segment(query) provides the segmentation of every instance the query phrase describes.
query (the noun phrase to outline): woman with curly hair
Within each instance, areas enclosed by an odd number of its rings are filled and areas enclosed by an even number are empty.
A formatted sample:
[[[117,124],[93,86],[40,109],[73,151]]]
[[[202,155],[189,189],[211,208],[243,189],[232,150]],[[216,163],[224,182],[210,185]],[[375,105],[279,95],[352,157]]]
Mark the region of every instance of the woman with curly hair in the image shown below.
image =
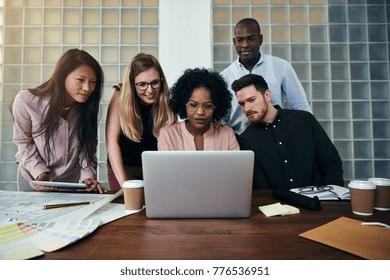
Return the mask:
[[[168,85],[163,71],[157,59],[153,55],[142,53],[138,53],[128,65],[124,78],[123,84],[115,85],[108,109],[106,123],[106,145],[108,153],[108,177],[111,190],[119,190],[124,181],[143,178],[141,156],[142,152],[148,150],[157,150],[157,137],[159,132],[162,127],[173,124],[177,122],[177,118],[169,108]]]
[[[161,129],[158,139],[158,150],[239,150],[239,146],[235,135],[232,129],[227,126],[216,125],[228,112],[231,105],[231,95],[222,77],[216,72],[204,68],[186,69],[184,73],[172,87],[169,91],[171,110],[185,120],[174,125]]]
[[[37,87],[19,92],[12,103],[12,109],[14,135],[13,140],[18,148],[16,158],[21,176],[30,183],[31,187],[39,191],[50,191],[57,190],[57,188],[33,184],[32,180],[45,181],[70,182],[76,183],[80,180],[88,185],[87,191],[97,190],[101,193],[107,192],[96,179],[97,158],[96,157],[99,107],[104,79],[102,68],[96,60],[87,52],[79,49],[70,49],[61,56],[50,79]]]

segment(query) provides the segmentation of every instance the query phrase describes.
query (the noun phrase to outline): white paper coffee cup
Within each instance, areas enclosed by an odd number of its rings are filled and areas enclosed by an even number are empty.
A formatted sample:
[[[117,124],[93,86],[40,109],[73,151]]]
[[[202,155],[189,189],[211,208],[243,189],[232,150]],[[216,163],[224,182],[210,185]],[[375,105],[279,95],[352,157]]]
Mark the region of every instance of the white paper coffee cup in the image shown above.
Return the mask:
[[[376,185],[375,198],[374,209],[382,211],[389,211],[390,209],[390,179],[384,178],[369,178],[368,180],[372,182]]]
[[[370,216],[368,215],[373,215],[374,210],[374,206],[375,196],[376,185],[370,181],[358,180],[352,180],[348,185],[350,191],[351,201],[352,210],[354,214],[361,215]]]
[[[144,185],[143,180],[129,180],[124,182],[122,186],[124,198],[125,210],[131,211],[140,210],[143,208],[144,204]]]

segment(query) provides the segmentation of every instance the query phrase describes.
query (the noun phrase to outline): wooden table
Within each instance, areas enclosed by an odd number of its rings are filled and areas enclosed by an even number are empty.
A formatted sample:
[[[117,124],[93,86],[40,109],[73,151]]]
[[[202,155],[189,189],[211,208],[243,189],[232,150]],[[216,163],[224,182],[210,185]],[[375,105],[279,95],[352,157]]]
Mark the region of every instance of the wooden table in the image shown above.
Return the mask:
[[[316,211],[301,209],[301,213],[289,216],[267,217],[258,210],[258,205],[265,205],[277,202],[272,196],[270,191],[254,191],[253,196],[251,217],[247,219],[148,219],[143,211],[136,214],[127,216],[102,226],[89,236],[69,246],[57,251],[46,254],[36,259],[85,260],[160,260],[194,260],[228,260],[241,259],[245,260],[262,259],[270,260],[309,259],[333,260],[338,259],[359,259],[358,256],[297,236],[301,233],[319,226],[343,216],[364,221],[377,221],[390,223],[390,212],[376,211],[373,216],[359,216],[352,213],[350,201],[321,201],[322,210]],[[122,196],[117,202],[123,202]]]

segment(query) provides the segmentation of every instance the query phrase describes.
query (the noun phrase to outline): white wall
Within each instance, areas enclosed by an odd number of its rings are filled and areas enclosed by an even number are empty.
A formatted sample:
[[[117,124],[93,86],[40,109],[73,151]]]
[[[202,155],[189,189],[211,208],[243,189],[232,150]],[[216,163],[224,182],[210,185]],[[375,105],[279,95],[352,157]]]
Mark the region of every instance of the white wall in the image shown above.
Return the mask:
[[[212,18],[211,0],[159,0],[159,60],[166,76],[170,87],[175,82],[185,69],[189,68],[200,67],[212,68]]]

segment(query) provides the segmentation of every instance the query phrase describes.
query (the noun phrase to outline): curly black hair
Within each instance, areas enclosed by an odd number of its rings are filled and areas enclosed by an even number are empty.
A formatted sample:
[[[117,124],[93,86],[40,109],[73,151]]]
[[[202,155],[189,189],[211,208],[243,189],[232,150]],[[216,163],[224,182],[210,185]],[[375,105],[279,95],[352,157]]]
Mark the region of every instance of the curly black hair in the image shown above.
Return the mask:
[[[215,109],[213,115],[213,120],[218,121],[222,119],[228,112],[231,107],[231,101],[232,99],[231,94],[227,87],[227,85],[223,78],[219,73],[203,68],[196,68],[192,69],[186,69],[183,74],[169,90],[170,102],[172,111],[177,114],[183,119],[187,119],[186,108],[186,104],[191,96],[194,89],[204,87],[210,91],[212,101],[215,106]]]

